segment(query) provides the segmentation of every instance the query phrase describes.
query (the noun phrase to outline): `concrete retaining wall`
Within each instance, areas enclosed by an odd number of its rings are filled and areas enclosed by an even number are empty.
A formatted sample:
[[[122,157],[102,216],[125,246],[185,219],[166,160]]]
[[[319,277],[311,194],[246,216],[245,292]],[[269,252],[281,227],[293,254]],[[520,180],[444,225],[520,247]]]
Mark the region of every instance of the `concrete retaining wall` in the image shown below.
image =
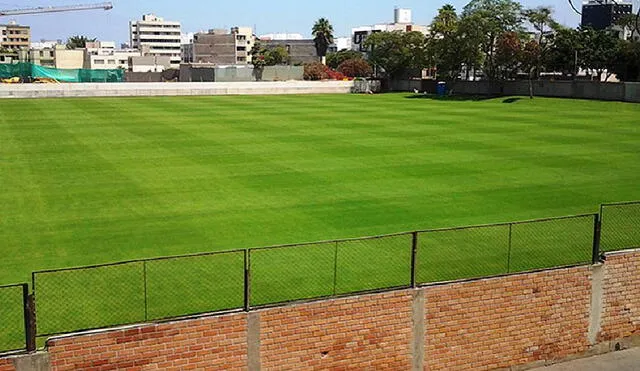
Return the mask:
[[[226,95],[265,95],[288,94],[305,94],[348,93],[352,92],[353,81],[287,81],[285,82],[260,82],[208,83],[142,83],[80,84],[26,84],[6,85],[0,86],[0,98],[50,98],[73,97],[100,97],[151,96],[180,96],[187,95],[191,96]]]
[[[534,96],[575,98],[580,99],[592,99],[612,101],[640,102],[640,83],[605,83],[590,81],[532,81]],[[529,81],[456,81],[448,83],[448,91],[453,94],[466,95],[493,96],[512,95],[529,96]],[[407,91],[413,90],[408,81],[397,81],[393,85],[396,90]],[[430,81],[429,83],[423,83],[423,90],[429,93],[435,93],[435,82]]]
[[[47,352],[17,357],[0,358],[0,371],[123,369],[180,369],[312,370],[339,369],[463,370],[524,369],[640,345],[640,249],[608,254],[605,264],[559,269],[380,293],[289,305],[253,311],[219,315],[158,324],[149,324],[52,338],[47,343]]]

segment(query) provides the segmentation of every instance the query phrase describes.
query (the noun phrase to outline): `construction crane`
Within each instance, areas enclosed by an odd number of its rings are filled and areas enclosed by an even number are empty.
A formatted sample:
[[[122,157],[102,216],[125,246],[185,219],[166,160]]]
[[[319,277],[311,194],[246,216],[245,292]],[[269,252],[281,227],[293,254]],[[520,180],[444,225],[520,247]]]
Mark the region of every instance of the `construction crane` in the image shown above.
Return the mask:
[[[39,7],[19,9],[7,10],[0,10],[0,16],[6,16],[27,15],[31,14],[54,13],[63,12],[82,11],[87,10],[102,9],[106,11],[113,9],[113,4],[110,2],[103,2],[105,3],[90,4],[86,4],[63,6],[59,6]]]

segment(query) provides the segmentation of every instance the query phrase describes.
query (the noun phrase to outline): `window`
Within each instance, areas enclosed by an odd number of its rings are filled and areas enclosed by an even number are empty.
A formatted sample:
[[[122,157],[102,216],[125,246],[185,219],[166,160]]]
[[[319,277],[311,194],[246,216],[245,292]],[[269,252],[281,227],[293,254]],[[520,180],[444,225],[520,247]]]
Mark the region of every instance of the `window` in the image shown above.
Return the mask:
[[[104,65],[105,63],[105,61],[103,60],[97,59],[93,62],[97,65],[100,64],[100,65]]]
[[[112,59],[110,60],[108,60],[108,64],[113,65],[117,64],[116,63],[116,61]]]
[[[126,60],[119,60],[119,64],[124,65],[128,63],[128,61]]]

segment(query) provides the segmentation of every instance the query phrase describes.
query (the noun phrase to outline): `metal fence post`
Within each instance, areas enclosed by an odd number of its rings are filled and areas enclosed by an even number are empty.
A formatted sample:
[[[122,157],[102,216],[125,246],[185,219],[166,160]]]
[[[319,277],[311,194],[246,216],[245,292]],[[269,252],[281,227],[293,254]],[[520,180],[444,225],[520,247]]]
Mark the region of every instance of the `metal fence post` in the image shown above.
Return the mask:
[[[144,305],[145,321],[149,320],[148,315],[148,302],[147,281],[147,266],[146,261],[143,261],[143,274],[144,294]]]
[[[36,350],[36,327],[35,308],[35,304],[34,295],[29,293],[27,284],[22,284],[23,292],[24,317],[25,333],[25,344],[27,352],[32,352]]]
[[[337,296],[337,280],[338,260],[338,242],[335,242],[334,255],[334,260],[333,289],[333,296]]]
[[[601,238],[602,222],[600,214],[594,214],[594,237],[593,241],[592,260],[592,264],[596,264],[600,262],[600,246]]]
[[[244,311],[249,312],[251,307],[250,304],[251,294],[250,279],[251,281],[250,266],[250,256],[251,250],[244,249]]]
[[[417,284],[416,283],[416,266],[417,262],[418,240],[418,232],[413,232],[412,235],[412,243],[411,266],[411,277],[410,284],[412,288],[416,288]]]
[[[511,273],[511,262],[512,242],[513,223],[509,223],[509,227],[508,244],[508,248],[507,267],[507,274]]]

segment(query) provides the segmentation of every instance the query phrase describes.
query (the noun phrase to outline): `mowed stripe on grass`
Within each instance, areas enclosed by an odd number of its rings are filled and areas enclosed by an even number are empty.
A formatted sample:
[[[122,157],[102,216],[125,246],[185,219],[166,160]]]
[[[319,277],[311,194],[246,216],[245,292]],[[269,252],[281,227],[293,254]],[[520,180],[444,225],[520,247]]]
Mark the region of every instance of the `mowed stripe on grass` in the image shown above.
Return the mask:
[[[501,99],[481,101],[443,101],[407,98],[404,94],[374,96],[338,95],[314,96],[216,97],[26,100],[0,101],[0,123],[2,203],[0,282],[24,281],[30,271],[167,255],[390,233],[399,231],[534,218],[595,211],[599,202],[640,198],[640,134],[638,105],[606,102],[540,99],[504,104]]]
[[[30,271],[197,252],[384,234],[404,231],[594,212],[599,202],[640,199],[640,151],[639,106],[621,103],[549,99],[521,100],[506,105],[502,99],[478,101],[445,101],[409,98],[405,93],[376,96],[339,95],[27,100],[0,101],[1,246],[0,283],[28,280]],[[39,334],[59,332],[242,306],[243,255],[232,254],[120,266],[58,275],[44,274],[36,284]],[[406,284],[409,280],[411,235],[380,239],[255,252],[252,262],[252,305]],[[591,219],[582,218],[509,228],[505,226],[420,235],[417,278],[421,282],[480,276],[585,261],[590,258]],[[7,345],[21,342],[20,322],[14,330],[0,335]],[[20,316],[8,313],[6,321]],[[512,238],[512,254],[506,250]]]

